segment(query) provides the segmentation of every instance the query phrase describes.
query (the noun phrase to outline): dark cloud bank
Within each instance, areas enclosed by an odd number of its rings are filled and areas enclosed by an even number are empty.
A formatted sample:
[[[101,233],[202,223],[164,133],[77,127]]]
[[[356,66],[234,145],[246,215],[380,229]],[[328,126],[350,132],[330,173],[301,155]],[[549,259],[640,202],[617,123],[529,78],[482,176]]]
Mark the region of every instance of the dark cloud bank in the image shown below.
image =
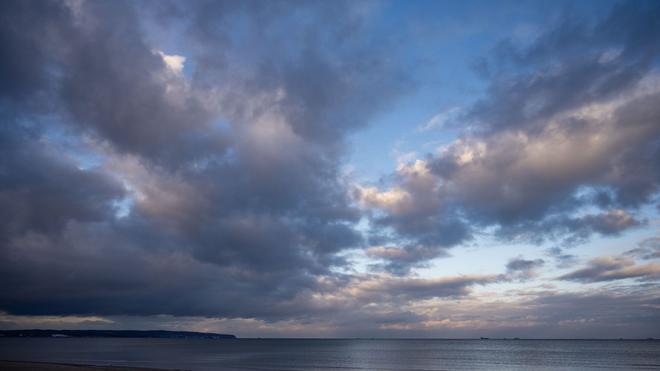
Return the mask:
[[[318,45],[322,42],[344,47],[343,28],[360,28],[360,18],[327,25],[328,31],[318,32],[326,12],[345,12],[344,5],[309,4],[298,9],[312,23],[295,25],[303,43],[300,50],[284,52],[277,32],[271,39],[262,28],[271,26],[283,34],[287,15],[265,3],[202,3],[162,3],[11,1],[2,4],[2,72],[6,83],[2,88],[2,235],[2,308],[14,313],[33,314],[97,313],[102,314],[171,314],[275,317],[291,314],[277,309],[302,291],[317,289],[317,277],[330,274],[329,268],[345,264],[336,254],[344,249],[361,246],[361,236],[353,229],[359,213],[350,203],[337,171],[343,133],[364,123],[366,117],[393,96],[403,82],[394,77],[373,87],[375,76],[397,74],[378,60],[378,53],[357,41],[332,61]],[[189,81],[172,71],[149,45],[137,12],[153,12],[166,28],[174,14],[194,23],[184,32],[200,46],[199,63]],[[241,17],[258,55],[248,60],[237,53],[243,49],[228,38],[231,17]],[[82,161],[101,155],[103,164],[82,170],[76,158],[61,156],[57,146],[69,146],[81,152]],[[117,217],[121,202],[133,202],[129,215]],[[247,70],[244,77],[233,74],[239,63]],[[369,58],[352,57],[353,53],[365,53]],[[229,123],[229,128],[217,124],[218,119]]]
[[[341,252],[371,245],[356,228],[365,204],[372,210],[373,239],[395,247],[366,249],[367,255],[384,262],[380,268],[404,276],[411,268],[443,254],[447,248],[470,240],[476,228],[493,227],[504,240],[533,239],[580,241],[594,234],[615,235],[646,222],[635,211],[654,200],[660,180],[660,92],[647,87],[657,64],[660,10],[655,2],[623,4],[599,22],[571,21],[548,32],[526,49],[505,42],[481,65],[491,76],[488,94],[467,112],[465,136],[442,153],[402,168],[393,178],[403,197],[379,198],[379,190],[352,190],[339,171],[346,152],[345,137],[412,88],[405,71],[388,54],[397,46],[373,36],[368,19],[348,2],[307,2],[294,7],[288,2],[172,2],[22,1],[0,2],[0,254],[0,310],[14,315],[197,316],[314,322],[324,318],[339,334],[364,333],[377,328],[389,334],[424,333],[424,327],[407,331],[400,323],[418,324],[430,320],[410,306],[412,301],[467,298],[473,287],[532,277],[545,261],[516,258],[507,265],[507,274],[457,277],[429,280],[378,274],[359,276],[339,272],[350,267]],[[614,294],[561,299],[559,293],[535,299],[526,307],[529,313],[546,313],[540,328],[551,328],[550,313],[575,310],[564,305],[625,305]],[[626,277],[657,279],[657,273],[634,273],[628,256],[596,262],[561,279],[590,282]],[[183,72],[163,59],[152,43],[158,32],[176,27],[188,48]],[[657,304],[657,295],[627,293],[625,313],[644,312],[638,324],[658,317],[639,308]],[[655,258],[652,242],[637,253],[643,259]],[[578,217],[573,212],[588,205],[598,210]],[[594,320],[612,320],[609,311]],[[601,118],[597,109],[612,110]],[[578,110],[597,104],[587,113]]]

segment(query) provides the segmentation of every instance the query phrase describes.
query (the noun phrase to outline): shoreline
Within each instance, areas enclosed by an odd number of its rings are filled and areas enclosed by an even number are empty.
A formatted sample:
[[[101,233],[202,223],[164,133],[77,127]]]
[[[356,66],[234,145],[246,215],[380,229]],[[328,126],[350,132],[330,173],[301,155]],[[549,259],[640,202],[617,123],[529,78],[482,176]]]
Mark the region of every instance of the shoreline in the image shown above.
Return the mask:
[[[101,365],[77,364],[46,362],[24,361],[18,361],[0,360],[0,369],[7,371],[25,371],[34,370],[57,371],[183,371],[181,370],[139,367],[123,366]]]

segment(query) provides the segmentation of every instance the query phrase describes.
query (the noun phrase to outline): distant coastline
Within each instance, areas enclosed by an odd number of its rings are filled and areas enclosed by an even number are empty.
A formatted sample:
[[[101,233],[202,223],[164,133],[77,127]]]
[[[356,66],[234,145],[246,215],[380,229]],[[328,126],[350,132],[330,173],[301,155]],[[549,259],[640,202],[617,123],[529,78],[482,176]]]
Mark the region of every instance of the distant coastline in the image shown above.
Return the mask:
[[[97,338],[101,337],[108,338],[185,338],[208,339],[236,339],[236,336],[232,334],[210,333],[183,331],[145,330],[63,330],[41,329],[28,329],[26,330],[0,330],[0,337],[15,337],[48,338],[65,338],[69,337],[78,338]]]

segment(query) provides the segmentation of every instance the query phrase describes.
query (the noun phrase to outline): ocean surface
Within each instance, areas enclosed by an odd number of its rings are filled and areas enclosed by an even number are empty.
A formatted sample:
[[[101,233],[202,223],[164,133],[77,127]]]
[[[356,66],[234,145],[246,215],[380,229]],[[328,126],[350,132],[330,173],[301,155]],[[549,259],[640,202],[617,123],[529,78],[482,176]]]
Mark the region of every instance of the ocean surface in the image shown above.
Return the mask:
[[[249,339],[227,340],[173,339],[47,338],[0,338],[0,359],[34,361],[197,370],[424,370],[660,370],[660,341],[572,340],[423,340],[289,339]]]

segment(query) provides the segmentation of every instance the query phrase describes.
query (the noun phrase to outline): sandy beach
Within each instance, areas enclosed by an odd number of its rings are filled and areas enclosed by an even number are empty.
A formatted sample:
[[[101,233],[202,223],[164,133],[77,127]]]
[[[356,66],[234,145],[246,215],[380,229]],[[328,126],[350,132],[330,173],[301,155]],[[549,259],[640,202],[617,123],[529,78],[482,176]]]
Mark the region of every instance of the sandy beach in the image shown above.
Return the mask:
[[[33,362],[11,361],[0,361],[0,369],[6,371],[22,371],[35,370],[58,371],[124,371],[153,371],[159,369],[147,368],[122,367],[120,366],[101,366],[87,365],[71,364],[49,363]]]

